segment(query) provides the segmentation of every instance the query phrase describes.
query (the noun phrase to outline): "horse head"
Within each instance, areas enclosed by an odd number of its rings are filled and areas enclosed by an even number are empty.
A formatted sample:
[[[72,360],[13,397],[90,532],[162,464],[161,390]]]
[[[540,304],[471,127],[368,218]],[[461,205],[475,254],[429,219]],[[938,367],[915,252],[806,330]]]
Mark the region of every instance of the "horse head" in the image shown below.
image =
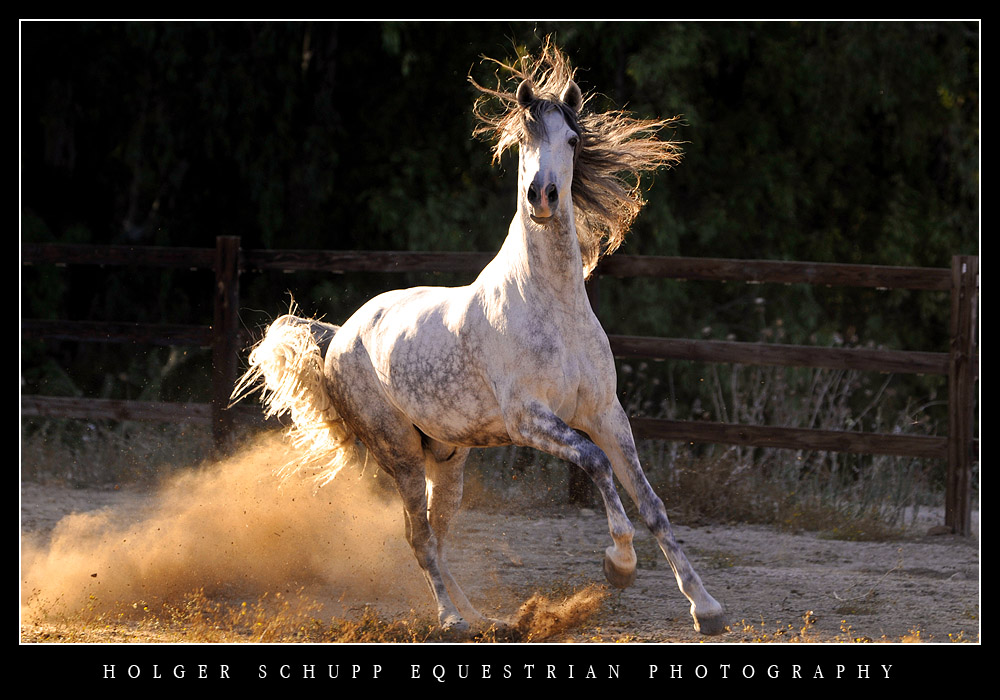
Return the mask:
[[[581,147],[581,135],[577,117],[584,101],[580,89],[572,79],[568,81],[558,98],[538,97],[529,81],[525,80],[520,83],[516,93],[518,105],[528,113],[528,126],[519,142],[518,207],[536,224],[546,225],[572,217],[572,186],[575,161]]]

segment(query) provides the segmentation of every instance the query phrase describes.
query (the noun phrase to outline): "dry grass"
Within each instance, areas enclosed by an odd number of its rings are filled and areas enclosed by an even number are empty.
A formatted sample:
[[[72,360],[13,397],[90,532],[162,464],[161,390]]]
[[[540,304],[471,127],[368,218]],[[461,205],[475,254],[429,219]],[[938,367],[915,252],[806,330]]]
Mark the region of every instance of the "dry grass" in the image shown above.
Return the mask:
[[[899,536],[909,516],[915,520],[921,506],[940,505],[941,495],[935,484],[943,470],[943,462],[891,456],[718,445],[708,446],[662,441],[640,442],[641,458],[653,484],[663,495],[684,494],[667,506],[686,522],[741,522],[770,525],[793,531],[814,531],[836,539],[879,540]],[[925,406],[901,405],[894,393],[892,376],[875,376],[854,371],[814,370],[772,367],[706,366],[700,386],[704,395],[686,410],[670,398],[657,404],[645,399],[644,387],[666,383],[673,388],[675,368],[669,363],[654,367],[642,363],[623,372],[631,401],[627,409],[634,414],[667,418],[828,430],[921,435],[936,433]]]
[[[481,643],[546,641],[580,625],[600,609],[606,594],[602,586],[588,586],[561,598],[535,593],[519,609],[509,628],[492,626],[469,635],[461,635],[441,630],[435,619],[412,615],[402,619],[387,619],[368,606],[354,619],[323,616],[321,604],[300,591],[293,595],[265,594],[254,601],[221,601],[208,596],[201,589],[183,596],[176,602],[165,602],[155,605],[141,601],[114,604],[110,609],[97,603],[70,614],[41,612],[36,621],[21,625],[21,641],[25,643],[92,643],[96,642],[147,643],[414,643],[458,641]]]
[[[211,455],[213,448],[211,432],[203,426],[57,419],[23,418],[21,422],[21,479],[29,481],[64,483],[83,487],[121,483],[151,483],[174,471],[200,463]]]
[[[856,541],[882,541],[900,536],[905,528],[897,505],[868,496],[869,505],[860,505],[850,497],[848,487],[838,493],[820,476],[805,476],[785,470],[747,465],[730,453],[719,458],[701,458],[688,455],[669,469],[653,469],[649,477],[656,491],[664,495],[668,510],[681,521],[691,524],[721,522],[763,524],[791,532],[818,532],[824,537]]]
[[[140,602],[120,605],[115,612],[83,611],[57,620],[21,626],[22,643],[415,643],[464,641],[470,643],[543,642],[555,639],[579,627],[600,609],[607,594],[602,587],[589,586],[558,600],[536,593],[518,611],[512,630],[489,629],[466,637],[442,631],[431,618],[386,619],[368,607],[355,619],[322,618],[320,605],[301,593],[291,596],[265,595],[253,602],[222,602],[208,598],[202,591],[193,592],[176,605],[166,604],[154,609]],[[840,631],[833,639],[815,632],[816,617],[810,610],[797,622],[740,621],[730,626],[729,642],[763,644],[838,643],[842,644],[939,642],[979,643],[979,639],[962,632],[949,634],[947,639],[933,639],[917,628],[899,637],[858,635],[844,619],[840,622]],[[631,634],[607,633],[599,627],[591,627],[584,640],[593,643],[634,643],[640,640]]]
[[[956,634],[949,634],[947,640],[931,638],[918,629],[912,629],[906,634],[899,637],[890,637],[885,635],[875,638],[857,633],[846,620],[840,620],[840,632],[832,639],[820,639],[813,629],[817,621],[813,611],[803,614],[801,621],[790,623],[776,622],[770,627],[762,620],[756,624],[742,619],[739,624],[731,626],[731,631],[740,637],[741,642],[750,643],[809,644],[818,642],[846,644],[946,642],[959,643],[979,643],[979,639],[972,639],[963,632]]]
[[[290,596],[279,593],[263,595],[255,601],[230,602],[212,599],[199,590],[183,596],[179,602],[153,605],[140,601],[114,604],[113,609],[86,609],[67,615],[43,616],[43,621],[22,626],[22,642],[95,642],[108,641],[144,643],[243,643],[422,642],[440,639],[442,634],[430,620],[385,621],[370,609],[365,609],[357,620],[325,619],[321,616],[322,605],[300,593]]]

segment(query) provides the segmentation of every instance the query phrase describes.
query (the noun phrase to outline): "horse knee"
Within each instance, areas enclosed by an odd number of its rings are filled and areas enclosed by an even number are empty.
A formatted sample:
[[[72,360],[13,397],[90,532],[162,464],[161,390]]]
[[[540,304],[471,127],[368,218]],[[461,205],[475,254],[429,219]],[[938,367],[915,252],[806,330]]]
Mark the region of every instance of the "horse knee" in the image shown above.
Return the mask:
[[[580,455],[578,464],[597,486],[602,488],[610,484],[613,488],[613,472],[611,463],[606,454],[594,443],[587,441],[581,445],[579,451]]]
[[[670,530],[670,526],[663,501],[657,496],[651,492],[639,505],[639,514],[648,529],[655,534]]]

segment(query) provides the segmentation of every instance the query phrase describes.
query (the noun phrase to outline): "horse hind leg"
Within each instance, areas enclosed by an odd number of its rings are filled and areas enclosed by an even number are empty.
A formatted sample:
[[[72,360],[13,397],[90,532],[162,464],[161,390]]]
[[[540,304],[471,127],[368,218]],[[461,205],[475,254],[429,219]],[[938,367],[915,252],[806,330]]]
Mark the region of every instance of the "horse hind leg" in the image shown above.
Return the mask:
[[[403,503],[407,540],[429,587],[437,607],[439,622],[444,630],[467,631],[469,625],[449,595],[445,581],[447,569],[442,566],[438,539],[430,523],[427,487],[427,463],[422,434],[395,408],[378,398],[381,394],[377,379],[369,361],[340,355],[327,361],[328,385],[338,404],[348,416],[357,436],[366,447],[371,457],[393,480]],[[464,461],[464,455],[457,465],[459,474]]]
[[[448,589],[457,590],[460,595],[459,603],[469,604],[448,571],[444,559],[441,541],[431,524],[424,463],[413,460],[396,460],[391,473],[403,502],[407,539],[427,582],[437,606],[439,623],[443,629],[463,632],[469,630],[469,624],[451,597]]]
[[[446,553],[446,543],[451,523],[461,506],[463,490],[464,466],[470,450],[429,440],[425,441],[428,509],[429,522],[437,540],[438,548],[438,564],[450,596],[462,614],[473,625],[481,631],[491,629],[507,632],[511,631],[509,623],[483,615],[469,600],[449,569]]]
[[[459,448],[425,439],[426,471],[426,487],[429,522],[437,541],[438,565],[450,596],[463,615],[470,621],[481,627],[494,623],[479,612],[470,602],[450,571],[447,563],[445,542],[453,519],[461,507],[463,491],[464,465],[469,453],[469,448]]]

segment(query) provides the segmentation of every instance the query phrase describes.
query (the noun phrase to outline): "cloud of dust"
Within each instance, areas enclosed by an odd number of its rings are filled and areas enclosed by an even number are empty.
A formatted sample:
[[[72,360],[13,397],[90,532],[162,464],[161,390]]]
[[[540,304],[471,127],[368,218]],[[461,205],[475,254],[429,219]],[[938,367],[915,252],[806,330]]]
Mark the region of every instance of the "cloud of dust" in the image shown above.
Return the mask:
[[[603,586],[590,585],[561,600],[555,600],[538,593],[531,596],[517,611],[513,626],[523,641],[539,641],[553,637],[560,633],[577,626],[599,610],[608,593]]]
[[[372,465],[344,470],[336,480],[317,490],[309,477],[278,480],[272,473],[294,457],[287,446],[272,435],[218,464],[185,471],[163,484],[141,512],[107,510],[70,515],[60,521],[45,544],[22,543],[22,622],[87,610],[107,611],[125,605],[173,602],[202,588],[207,596],[237,601],[255,599],[265,593],[302,591],[324,603],[330,616],[368,604],[389,614],[430,608],[430,596],[405,538],[401,504],[374,482],[387,478]]]

